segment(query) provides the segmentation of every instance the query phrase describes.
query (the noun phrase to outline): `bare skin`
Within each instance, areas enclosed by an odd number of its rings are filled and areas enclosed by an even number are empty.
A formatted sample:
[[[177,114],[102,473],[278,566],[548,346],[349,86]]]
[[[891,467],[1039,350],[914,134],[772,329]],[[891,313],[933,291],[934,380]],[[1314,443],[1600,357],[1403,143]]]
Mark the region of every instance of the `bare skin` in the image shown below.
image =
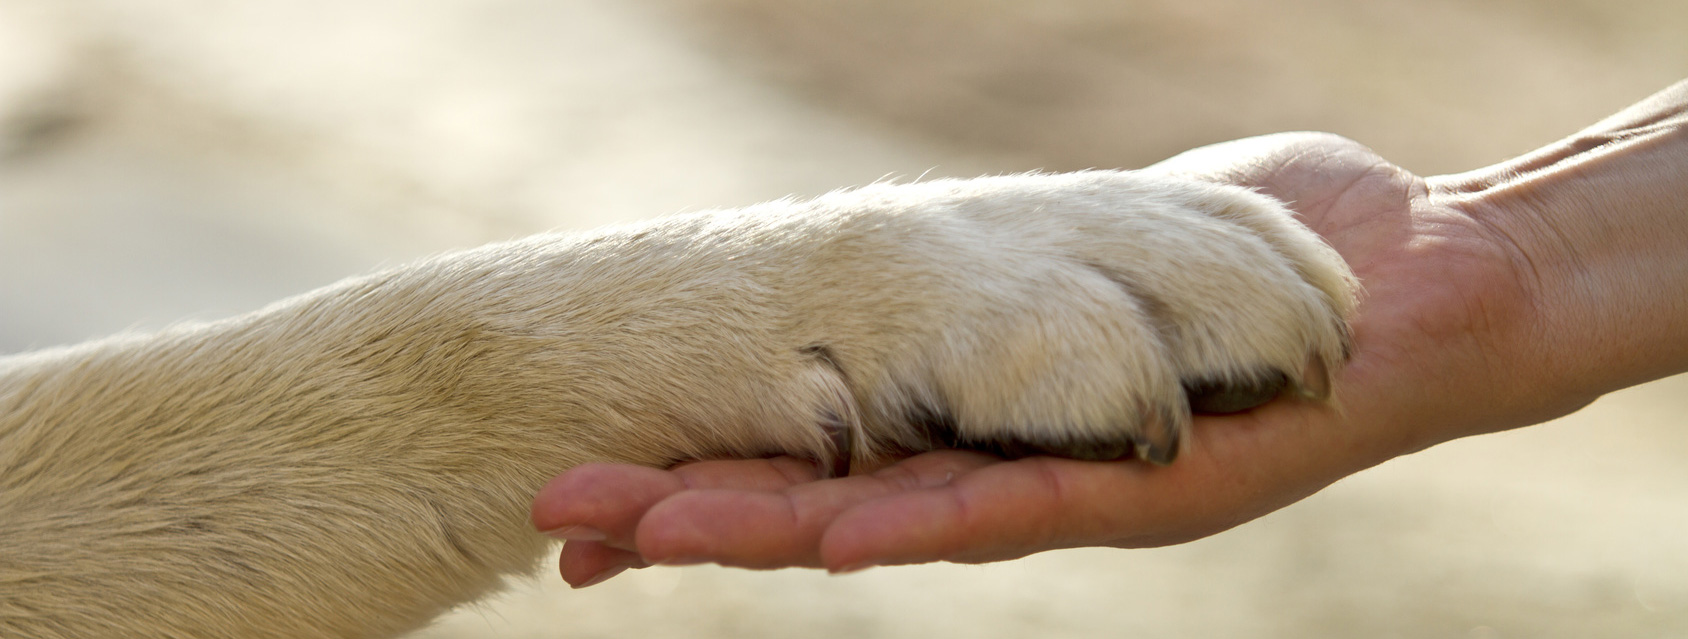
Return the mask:
[[[1575,411],[1604,393],[1688,369],[1688,160],[1688,83],[1680,83],[1565,140],[1509,162],[1461,174],[1420,179],[1350,140],[1324,134],[1285,134],[1242,140],[1191,151],[1148,169],[1254,187],[1283,200],[1343,255],[1365,286],[1351,361],[1337,379],[1334,405],[1284,398],[1244,414],[1198,418],[1187,450],[1172,466],[1035,457],[1010,461],[963,451],[928,452],[845,478],[821,480],[812,462],[789,458],[694,462],[665,471],[624,465],[586,465],[557,477],[536,496],[532,519],[538,528],[564,540],[561,575],[576,587],[598,583],[630,567],[709,562],[753,568],[814,567],[840,572],[891,564],[1001,561],[1053,549],[1087,546],[1144,547],[1181,543],[1223,531],[1304,498],[1347,475],[1451,439],[1534,424]]]

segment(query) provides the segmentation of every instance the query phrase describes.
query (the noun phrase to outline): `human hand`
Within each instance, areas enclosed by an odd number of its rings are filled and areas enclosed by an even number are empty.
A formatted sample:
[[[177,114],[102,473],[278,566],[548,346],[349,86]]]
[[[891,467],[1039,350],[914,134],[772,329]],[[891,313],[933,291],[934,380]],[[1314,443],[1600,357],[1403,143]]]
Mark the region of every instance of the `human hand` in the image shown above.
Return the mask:
[[[1179,543],[1222,531],[1303,498],[1336,480],[1387,459],[1460,436],[1541,421],[1591,402],[1596,393],[1545,393],[1564,385],[1530,383],[1540,371],[1515,369],[1539,332],[1530,310],[1539,285],[1529,277],[1528,259],[1494,210],[1447,181],[1426,182],[1339,136],[1283,133],[1188,152],[1148,169],[1252,187],[1283,200],[1343,255],[1365,286],[1366,295],[1353,322],[1354,353],[1336,380],[1335,402],[1326,404],[1287,397],[1243,414],[1197,417],[1186,451],[1169,467],[1131,461],[1087,462],[1041,456],[1009,461],[977,453],[936,450],[854,476],[822,481],[810,463],[793,459],[698,462],[666,471],[631,466],[589,465],[562,474],[538,494],[532,519],[539,528],[570,540],[562,553],[562,574],[574,586],[595,584],[627,568],[659,563],[713,563],[756,568],[806,566],[841,571],[869,566],[937,561],[982,562],[1015,558],[1050,549],[1083,546],[1145,547]]]

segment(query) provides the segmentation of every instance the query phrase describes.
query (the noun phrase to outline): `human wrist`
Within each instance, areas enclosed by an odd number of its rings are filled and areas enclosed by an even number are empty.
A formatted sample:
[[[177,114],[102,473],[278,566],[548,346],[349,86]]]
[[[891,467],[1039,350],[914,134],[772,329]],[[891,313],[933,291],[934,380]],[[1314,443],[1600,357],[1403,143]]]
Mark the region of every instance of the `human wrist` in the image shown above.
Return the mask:
[[[1455,205],[1476,217],[1515,247],[1531,316],[1530,334],[1519,344],[1525,365],[1538,367],[1542,394],[1574,408],[1605,392],[1688,370],[1688,280],[1688,124],[1688,83],[1680,84],[1561,142],[1497,167],[1435,180]]]

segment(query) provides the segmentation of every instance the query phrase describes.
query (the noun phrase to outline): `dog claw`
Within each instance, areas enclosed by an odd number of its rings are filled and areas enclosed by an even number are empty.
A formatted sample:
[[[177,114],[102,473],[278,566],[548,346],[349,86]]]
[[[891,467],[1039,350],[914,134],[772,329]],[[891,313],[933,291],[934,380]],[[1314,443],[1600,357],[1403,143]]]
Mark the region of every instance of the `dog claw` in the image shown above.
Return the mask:
[[[1172,463],[1180,451],[1183,434],[1189,427],[1190,415],[1187,407],[1164,408],[1147,410],[1139,435],[1134,442],[1137,455],[1145,460],[1158,465],[1166,465]]]
[[[1323,359],[1316,354],[1310,357],[1304,369],[1298,386],[1300,394],[1305,398],[1319,400],[1324,400],[1329,398],[1331,391],[1331,383],[1329,371]]]

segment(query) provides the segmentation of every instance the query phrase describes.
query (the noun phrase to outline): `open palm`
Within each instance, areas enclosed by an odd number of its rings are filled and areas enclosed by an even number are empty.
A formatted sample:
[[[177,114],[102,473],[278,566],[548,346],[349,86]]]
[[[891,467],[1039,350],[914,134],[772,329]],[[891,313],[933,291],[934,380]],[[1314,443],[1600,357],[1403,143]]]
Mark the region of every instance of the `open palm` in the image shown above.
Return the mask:
[[[1248,186],[1283,200],[1342,254],[1362,281],[1366,293],[1353,324],[1356,351],[1336,381],[1336,401],[1329,405],[1286,397],[1242,415],[1197,417],[1190,445],[1176,463],[1163,468],[1135,461],[1086,462],[1041,456],[1009,461],[978,453],[941,450],[904,459],[868,473],[821,481],[811,463],[791,458],[697,462],[665,471],[632,466],[592,465],[576,468],[552,481],[537,497],[532,518],[539,528],[570,540],[562,555],[562,576],[576,586],[599,582],[626,568],[658,563],[710,563],[761,568],[808,566],[840,571],[879,565],[936,561],[983,562],[1015,558],[1046,550],[1082,546],[1144,547],[1179,543],[1219,532],[1299,500],[1356,471],[1454,437],[1529,423],[1518,416],[1551,417],[1593,399],[1568,397],[1548,408],[1495,379],[1510,350],[1527,347],[1530,282],[1515,246],[1458,187],[1471,181],[1420,179],[1345,138],[1320,134],[1281,134],[1197,149],[1147,169]]]

